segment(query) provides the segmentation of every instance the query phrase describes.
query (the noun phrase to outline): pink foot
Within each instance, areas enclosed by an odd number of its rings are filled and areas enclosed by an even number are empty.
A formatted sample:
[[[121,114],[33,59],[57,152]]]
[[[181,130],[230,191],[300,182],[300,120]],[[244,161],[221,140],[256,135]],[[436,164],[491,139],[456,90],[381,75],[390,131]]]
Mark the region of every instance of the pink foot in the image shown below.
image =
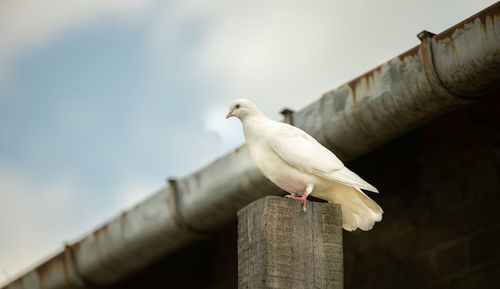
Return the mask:
[[[303,203],[303,211],[306,211],[306,208],[307,196],[308,195],[304,194],[300,197],[299,197],[291,195],[287,195],[284,197],[296,200],[301,200]]]
[[[313,189],[313,185],[312,184],[308,184],[304,193],[301,197],[299,197],[295,196],[295,194],[284,196],[287,198],[293,199],[296,200],[301,200],[303,203],[303,211],[306,211],[306,204],[308,195],[312,193]]]

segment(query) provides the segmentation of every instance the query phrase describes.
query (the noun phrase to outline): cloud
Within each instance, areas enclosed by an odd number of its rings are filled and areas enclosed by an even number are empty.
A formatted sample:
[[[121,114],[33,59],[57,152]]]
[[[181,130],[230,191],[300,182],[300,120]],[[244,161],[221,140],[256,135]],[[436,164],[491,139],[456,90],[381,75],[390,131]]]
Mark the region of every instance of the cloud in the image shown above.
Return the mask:
[[[240,122],[233,118],[231,119],[225,119],[225,116],[228,112],[229,105],[219,105],[215,106],[211,106],[204,116],[202,116],[204,126],[207,131],[215,132],[221,137],[223,149],[226,150],[234,149],[239,145],[243,144],[244,142],[243,134]]]
[[[72,212],[77,205],[76,197],[79,193],[78,186],[67,177],[52,181],[38,180],[26,176],[22,173],[11,167],[0,166],[0,234],[1,238],[0,255],[0,284],[6,281],[7,277],[13,278],[17,275],[10,274],[19,272],[56,249],[62,244],[62,240],[72,237],[78,232],[80,228],[75,228],[71,221]]]
[[[122,145],[122,150],[126,152],[135,152],[124,157],[123,167],[119,168],[122,172],[120,179],[133,179],[133,175],[148,175],[147,183],[152,183],[156,180],[158,184],[164,184],[165,177],[180,177],[192,172],[210,162],[217,156],[233,147],[231,141],[227,139],[228,134],[218,134],[223,131],[213,127],[211,122],[204,122],[204,105],[197,106],[177,100],[174,105],[168,101],[162,102],[142,103],[136,110],[129,128],[129,135]],[[217,117],[224,121],[225,112]],[[153,171],[144,172],[145,168],[155,169]],[[242,142],[241,137],[238,143]],[[210,117],[214,119],[218,116]]]
[[[67,175],[45,179],[28,175],[16,168],[4,165],[0,165],[0,269],[0,286],[10,281],[51,255],[62,247],[65,241],[71,242],[116,215],[119,211],[130,207],[157,190],[163,185],[160,180],[153,182],[141,177],[129,178],[123,178],[121,182],[106,190],[100,190],[99,195],[107,194],[112,197],[110,202],[104,204],[99,200],[89,199],[91,188],[71,176]]]
[[[62,33],[94,22],[100,19],[107,19],[111,18],[124,19],[138,16],[145,12],[147,7],[151,4],[152,0],[110,0],[106,1],[96,0],[82,1],[48,0],[44,1],[30,0],[25,1],[7,0],[0,3],[0,57],[0,84],[5,84],[10,80],[9,69],[12,60],[22,52],[41,46],[48,43]]]
[[[453,25],[495,1],[458,1],[450,0],[438,2],[429,0],[414,2],[391,0],[383,1],[332,1],[328,0],[300,1],[216,1],[189,0],[174,2],[167,14],[178,23],[197,23],[201,28],[200,37],[193,50],[190,64],[193,75],[212,83],[216,83],[219,95],[215,98],[228,102],[232,99],[243,97],[253,99],[270,116],[277,119],[279,110],[284,106],[299,109],[316,99],[323,93],[334,88],[418,44],[418,40],[415,35],[423,29],[439,32]],[[177,26],[168,20],[166,25],[161,21],[157,22],[158,27],[154,31],[162,31],[153,38],[172,43],[166,32]],[[460,7],[459,11],[449,7]]]

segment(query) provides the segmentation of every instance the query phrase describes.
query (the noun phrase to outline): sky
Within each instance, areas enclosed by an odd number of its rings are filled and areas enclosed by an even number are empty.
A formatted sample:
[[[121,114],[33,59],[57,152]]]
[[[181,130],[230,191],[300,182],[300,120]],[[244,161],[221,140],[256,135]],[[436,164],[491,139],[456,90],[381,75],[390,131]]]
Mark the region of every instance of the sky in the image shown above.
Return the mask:
[[[235,98],[250,98],[272,119],[281,119],[279,112],[285,106],[298,110],[317,99],[325,92],[335,88],[418,44],[416,34],[424,29],[438,33],[496,2],[484,0],[379,0],[341,1],[337,0],[277,1],[184,0],[180,1],[131,0],[44,0],[2,0],[0,4],[0,286],[16,277],[62,247],[63,243],[73,241],[164,186],[167,177],[184,177],[245,142],[239,124],[236,119],[224,120],[229,104]]]

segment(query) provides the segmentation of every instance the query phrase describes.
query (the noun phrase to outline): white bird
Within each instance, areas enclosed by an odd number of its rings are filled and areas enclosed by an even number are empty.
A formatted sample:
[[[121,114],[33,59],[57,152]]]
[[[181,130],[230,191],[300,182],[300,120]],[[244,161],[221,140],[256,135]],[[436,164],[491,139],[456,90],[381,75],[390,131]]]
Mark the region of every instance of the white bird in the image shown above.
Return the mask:
[[[375,222],[381,221],[383,212],[379,205],[362,192],[362,189],[378,193],[377,189],[350,170],[330,151],[301,129],[295,127],[285,123],[269,120],[251,101],[244,99],[238,99],[231,103],[226,119],[234,116],[241,120],[248,149],[251,157],[263,174],[280,188],[291,194],[289,198],[301,200],[305,211],[307,195],[312,195],[341,205],[343,228],[349,232],[359,228],[366,231],[371,229]]]

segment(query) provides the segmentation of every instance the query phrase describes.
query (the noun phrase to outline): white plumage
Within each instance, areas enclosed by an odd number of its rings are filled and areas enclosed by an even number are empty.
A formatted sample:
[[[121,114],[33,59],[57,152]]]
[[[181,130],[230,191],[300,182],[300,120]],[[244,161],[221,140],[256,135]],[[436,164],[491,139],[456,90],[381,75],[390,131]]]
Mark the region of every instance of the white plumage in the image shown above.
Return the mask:
[[[379,193],[377,189],[350,170],[330,151],[323,146],[312,137],[300,129],[290,125],[268,119],[253,103],[245,99],[239,99],[232,103],[226,118],[233,116],[238,117],[241,121],[250,155],[253,160],[264,175],[279,187],[293,195],[302,195],[308,189],[305,198],[310,193],[315,196],[341,205],[343,224],[343,228],[350,231],[357,229],[370,230],[374,224],[382,219],[382,209],[372,200],[361,191],[361,189]]]

